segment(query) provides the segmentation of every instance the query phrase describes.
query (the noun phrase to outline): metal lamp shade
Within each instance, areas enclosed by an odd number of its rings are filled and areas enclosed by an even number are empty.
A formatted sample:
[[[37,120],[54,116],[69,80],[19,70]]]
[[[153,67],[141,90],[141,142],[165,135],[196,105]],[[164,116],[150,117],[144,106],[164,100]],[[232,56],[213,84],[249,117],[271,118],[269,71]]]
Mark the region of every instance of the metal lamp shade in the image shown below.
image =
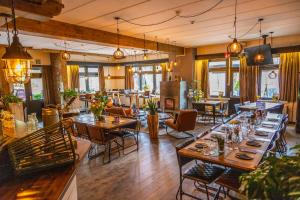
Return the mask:
[[[238,42],[236,38],[234,38],[233,42],[228,45],[227,50],[230,54],[240,54],[242,52],[243,48],[242,44]]]
[[[116,59],[121,59],[125,57],[124,54],[124,52],[120,50],[119,46],[115,52],[114,51],[113,57]]]
[[[11,45],[10,46],[6,48],[6,51],[2,58],[6,63],[6,65],[4,69],[4,72],[6,80],[10,83],[26,83],[28,82],[30,78],[31,66],[30,62],[32,59],[31,55],[26,51],[25,50],[19,41],[19,39],[16,34],[13,37],[13,41]]]

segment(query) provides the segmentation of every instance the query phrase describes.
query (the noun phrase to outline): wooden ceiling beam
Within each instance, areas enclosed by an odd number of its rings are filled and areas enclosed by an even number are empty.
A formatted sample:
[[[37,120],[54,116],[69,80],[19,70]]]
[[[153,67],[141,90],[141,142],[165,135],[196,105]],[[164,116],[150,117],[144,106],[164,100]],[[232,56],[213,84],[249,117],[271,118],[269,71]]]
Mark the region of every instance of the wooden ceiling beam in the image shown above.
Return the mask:
[[[59,39],[69,39],[75,41],[91,43],[104,45],[107,44],[113,45],[117,45],[117,34],[105,31],[90,28],[67,23],[57,21],[53,20],[44,21],[40,21],[29,19],[21,18],[17,18],[17,28],[21,34],[22,33],[39,36],[48,37]],[[176,52],[176,55],[184,55],[184,48],[182,47],[167,44],[146,40],[145,48],[151,50],[156,50],[164,52]],[[130,47],[144,49],[144,40],[142,39],[132,37],[123,35],[120,35],[120,46],[126,47]]]
[[[41,15],[42,16],[47,18],[44,19],[51,18],[60,14],[64,6],[64,5],[57,0],[38,1],[38,0],[32,1],[34,0],[28,1],[30,0],[14,0],[16,12],[17,16],[18,14],[23,15],[32,19],[42,19]],[[11,6],[11,0],[0,0],[0,7],[5,8],[10,10]]]

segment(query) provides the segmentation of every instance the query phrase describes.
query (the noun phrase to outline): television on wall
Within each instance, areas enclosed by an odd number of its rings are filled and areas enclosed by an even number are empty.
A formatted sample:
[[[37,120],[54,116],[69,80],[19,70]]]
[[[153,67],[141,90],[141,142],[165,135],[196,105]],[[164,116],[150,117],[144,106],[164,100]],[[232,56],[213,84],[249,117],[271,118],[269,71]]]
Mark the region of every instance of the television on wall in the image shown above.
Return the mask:
[[[265,45],[258,46],[246,48],[244,49],[245,55],[247,59],[247,64],[248,66],[259,65],[271,65],[273,64],[273,60],[272,56],[271,47],[269,44],[265,44]],[[255,57],[259,52],[264,55],[264,61],[260,63],[259,64],[255,62]]]

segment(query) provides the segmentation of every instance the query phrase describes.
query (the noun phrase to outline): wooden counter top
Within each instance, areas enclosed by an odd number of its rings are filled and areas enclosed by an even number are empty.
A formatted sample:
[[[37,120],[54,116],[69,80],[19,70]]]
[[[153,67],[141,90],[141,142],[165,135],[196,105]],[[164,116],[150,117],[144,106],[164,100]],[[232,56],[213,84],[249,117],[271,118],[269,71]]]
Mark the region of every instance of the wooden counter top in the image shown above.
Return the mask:
[[[21,177],[16,177],[12,176],[4,181],[0,182],[0,200],[23,200],[27,199],[36,200],[43,200],[45,199],[50,200],[54,200],[61,199],[68,188],[72,180],[76,173],[76,168],[89,150],[91,144],[89,141],[83,140],[78,139],[76,153],[79,154],[79,159],[75,165],[71,165],[37,173],[33,175]]]

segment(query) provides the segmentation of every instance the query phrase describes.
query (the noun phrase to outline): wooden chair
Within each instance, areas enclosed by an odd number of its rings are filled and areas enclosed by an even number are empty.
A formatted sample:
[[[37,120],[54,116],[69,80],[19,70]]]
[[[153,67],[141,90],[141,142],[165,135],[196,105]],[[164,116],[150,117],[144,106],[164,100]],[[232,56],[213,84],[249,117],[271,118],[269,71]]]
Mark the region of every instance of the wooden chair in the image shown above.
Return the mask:
[[[89,151],[88,154],[88,158],[91,159],[92,159],[98,156],[102,153],[104,153],[103,158],[103,163],[109,163],[111,160],[111,148],[112,142],[116,143],[119,155],[120,156],[119,146],[120,146],[117,141],[115,136],[113,134],[105,133],[103,130],[96,126],[92,125],[87,125],[87,128],[90,140],[92,142],[92,146]],[[97,153],[97,145],[104,146],[104,151]],[[109,161],[105,162],[105,154],[108,150],[108,160]]]
[[[201,199],[197,197],[183,191],[182,185],[184,180],[187,179],[194,181],[194,184],[197,190],[202,191],[199,187],[203,185],[208,199],[210,194],[208,185],[212,183],[223,173],[224,169],[210,164],[202,163],[197,163],[190,167],[189,167],[184,173],[182,168],[187,164],[194,160],[194,159],[180,155],[178,151],[185,147],[194,142],[194,139],[189,139],[176,146],[176,150],[178,163],[179,167],[180,179],[179,188],[176,195],[176,199],[178,199],[178,195],[180,196],[180,200],[182,200],[182,196],[185,195],[199,200]],[[196,185],[197,182],[197,187]]]
[[[63,127],[65,131],[69,133],[71,135],[75,137],[77,137],[77,133],[74,129],[74,122],[72,118],[65,118],[67,119],[63,119],[62,122]]]
[[[77,134],[77,138],[78,137],[85,139],[90,140],[86,124],[84,123],[78,122],[76,121],[74,122]]]
[[[239,170],[233,169],[228,169],[214,182],[220,186],[216,195],[216,198],[214,199],[218,199],[220,195],[221,190],[223,190],[223,192],[225,199],[227,199],[226,196],[230,197],[230,199],[239,199],[236,197],[232,197],[234,196],[230,195],[230,191],[235,191],[233,192],[239,193],[240,183],[239,178],[244,172]],[[225,192],[225,188],[227,189]]]
[[[165,122],[166,128],[166,132],[168,135],[168,131],[167,128],[169,127],[179,132],[184,132],[184,133],[189,136],[184,138],[193,137],[194,137],[194,135],[190,133],[186,132],[189,131],[194,130],[195,128],[197,116],[197,110],[180,110],[180,111],[177,118],[176,117],[173,119],[167,119]],[[176,137],[178,136],[170,135],[178,139],[183,139],[180,137]]]

